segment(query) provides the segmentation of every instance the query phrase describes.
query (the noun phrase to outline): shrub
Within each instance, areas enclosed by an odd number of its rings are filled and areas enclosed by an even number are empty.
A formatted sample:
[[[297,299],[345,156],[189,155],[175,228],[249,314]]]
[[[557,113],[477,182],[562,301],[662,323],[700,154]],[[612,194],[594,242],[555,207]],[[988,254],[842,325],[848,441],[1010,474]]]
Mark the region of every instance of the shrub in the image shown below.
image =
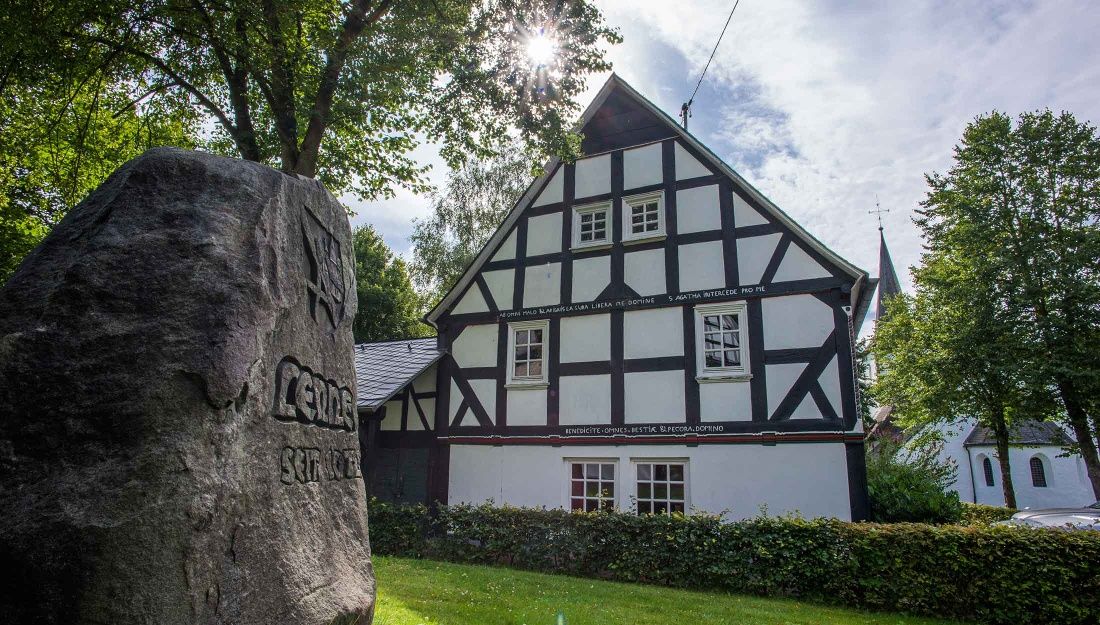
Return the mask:
[[[442,506],[431,519],[424,507],[403,508],[376,504],[371,511],[371,532],[375,553],[432,558],[468,563],[501,564],[533,570],[682,587],[797,598],[856,607],[976,620],[990,623],[1095,624],[1100,607],[1100,533],[1001,527],[976,527],[857,523],[763,517],[728,524],[710,515],[679,516],[585,513],[483,506]],[[426,532],[415,537],[409,528],[423,528]]]
[[[989,526],[996,522],[1010,519],[1018,511],[1018,509],[963,502],[962,507],[962,517],[960,521],[963,525],[972,526]]]
[[[871,521],[882,522],[954,523],[961,519],[962,509],[958,494],[950,488],[955,483],[956,469],[950,464],[939,461],[935,444],[923,443],[902,447],[888,441],[882,441],[867,457],[867,480]]]

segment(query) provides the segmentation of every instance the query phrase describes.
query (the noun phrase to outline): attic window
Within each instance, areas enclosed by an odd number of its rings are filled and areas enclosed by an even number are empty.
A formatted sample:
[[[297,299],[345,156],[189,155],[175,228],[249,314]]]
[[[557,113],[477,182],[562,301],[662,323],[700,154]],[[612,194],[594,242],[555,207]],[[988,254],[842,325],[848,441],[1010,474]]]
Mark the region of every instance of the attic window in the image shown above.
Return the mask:
[[[664,236],[663,194],[659,192],[629,197],[623,199],[624,223],[624,240],[646,239]]]
[[[574,208],[573,233],[573,244],[574,248],[604,245],[609,242],[610,204],[606,203],[591,205]]]

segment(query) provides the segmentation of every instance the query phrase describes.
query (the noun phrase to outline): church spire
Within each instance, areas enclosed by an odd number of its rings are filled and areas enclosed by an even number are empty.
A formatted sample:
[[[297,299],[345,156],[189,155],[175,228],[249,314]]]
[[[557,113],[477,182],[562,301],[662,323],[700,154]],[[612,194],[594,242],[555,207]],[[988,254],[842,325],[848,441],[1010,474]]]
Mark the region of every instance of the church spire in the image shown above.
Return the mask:
[[[881,319],[885,314],[885,300],[901,293],[900,285],[884,236],[882,220],[882,214],[889,212],[889,209],[882,209],[876,196],[876,209],[867,213],[875,214],[878,220],[878,228],[880,235],[879,273],[878,292],[876,304],[876,319]]]

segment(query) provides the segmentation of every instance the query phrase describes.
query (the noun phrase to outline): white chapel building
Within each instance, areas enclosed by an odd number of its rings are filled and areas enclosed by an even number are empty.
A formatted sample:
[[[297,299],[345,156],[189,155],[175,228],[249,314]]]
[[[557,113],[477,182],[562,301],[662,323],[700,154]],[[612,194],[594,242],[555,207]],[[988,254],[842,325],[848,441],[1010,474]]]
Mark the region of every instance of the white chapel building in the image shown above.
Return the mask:
[[[828,249],[664,113],[618,77],[612,75],[581,118],[584,157],[571,164],[552,160],[519,200],[465,274],[425,319],[439,331],[436,338],[358,345],[356,351],[365,468],[370,492],[383,499],[409,502],[484,503],[577,510],[613,509],[649,513],[706,511],[737,519],[761,513],[863,519],[867,513],[863,434],[857,418],[852,346],[873,289],[867,274]]]

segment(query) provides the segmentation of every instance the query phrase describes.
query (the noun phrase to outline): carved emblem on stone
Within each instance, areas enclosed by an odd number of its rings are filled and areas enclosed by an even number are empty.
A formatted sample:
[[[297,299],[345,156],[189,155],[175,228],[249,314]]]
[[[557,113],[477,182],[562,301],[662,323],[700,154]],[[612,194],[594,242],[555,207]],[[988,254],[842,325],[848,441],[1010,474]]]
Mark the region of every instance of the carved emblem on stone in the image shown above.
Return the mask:
[[[305,250],[308,306],[311,318],[328,331],[333,333],[346,317],[346,296],[350,281],[346,277],[346,271],[340,242],[308,208],[303,210],[302,229]]]

